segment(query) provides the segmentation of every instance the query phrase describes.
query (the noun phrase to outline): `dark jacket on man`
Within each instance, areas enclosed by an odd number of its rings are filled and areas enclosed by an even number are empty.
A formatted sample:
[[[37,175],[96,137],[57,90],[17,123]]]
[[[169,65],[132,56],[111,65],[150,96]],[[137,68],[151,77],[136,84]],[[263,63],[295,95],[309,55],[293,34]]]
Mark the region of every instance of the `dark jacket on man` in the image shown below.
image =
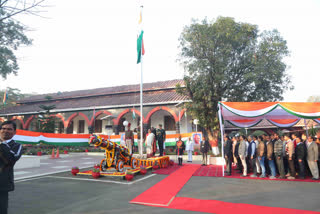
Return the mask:
[[[206,140],[205,141],[201,141],[200,146],[200,151],[203,153],[208,153],[208,152],[210,148],[209,142]]]
[[[22,146],[18,143],[17,143],[13,140],[9,141],[11,142],[0,144],[0,191],[13,191],[14,189],[14,181],[13,168],[16,162],[17,161],[18,161],[22,154]]]
[[[239,157],[239,147],[240,143],[238,140],[235,146],[234,155],[236,158]]]
[[[224,153],[226,154],[223,154],[229,158],[233,157],[233,151],[232,153],[233,148],[232,145],[232,141],[228,139],[225,143],[224,149]]]
[[[297,145],[295,149],[296,159],[298,160],[300,159],[304,161],[305,157],[306,159],[307,153],[307,149],[305,144],[304,143],[301,143],[297,144]]]

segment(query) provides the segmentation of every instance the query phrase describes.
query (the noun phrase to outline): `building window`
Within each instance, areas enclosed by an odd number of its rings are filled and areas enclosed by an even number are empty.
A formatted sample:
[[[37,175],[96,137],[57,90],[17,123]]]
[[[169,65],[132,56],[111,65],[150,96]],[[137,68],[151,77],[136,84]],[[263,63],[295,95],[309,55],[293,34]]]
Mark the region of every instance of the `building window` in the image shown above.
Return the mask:
[[[176,129],[175,125],[175,121],[172,116],[164,116],[164,129],[167,131],[175,131]]]
[[[83,120],[79,120],[78,127],[78,133],[84,133],[85,121]]]
[[[95,127],[94,132],[97,133],[101,133],[102,131],[102,120],[95,120]]]
[[[67,134],[73,134],[73,128],[74,124],[73,121],[71,121],[67,129]]]
[[[37,128],[38,122],[36,121],[32,121],[30,125],[30,129],[28,130],[33,131],[37,131],[38,129]]]

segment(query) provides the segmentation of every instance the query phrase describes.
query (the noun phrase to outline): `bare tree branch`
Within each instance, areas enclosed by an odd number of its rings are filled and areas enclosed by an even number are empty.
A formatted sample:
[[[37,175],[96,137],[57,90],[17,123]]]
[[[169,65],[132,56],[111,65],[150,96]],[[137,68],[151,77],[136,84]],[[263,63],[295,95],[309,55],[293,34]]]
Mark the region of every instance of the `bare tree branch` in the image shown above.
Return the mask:
[[[46,0],[33,1],[33,3],[29,5],[27,4],[26,0],[25,0],[22,2],[23,4],[22,8],[19,8],[20,3],[21,4],[20,0],[17,1],[15,6],[7,6],[6,3],[8,3],[8,0],[3,1],[5,2],[1,2],[0,7],[0,9],[7,10],[5,16],[0,18],[0,22],[4,21],[4,20],[21,13],[29,13],[35,15],[33,14],[40,12],[38,11],[34,11],[30,10],[39,7],[43,7],[41,4]]]

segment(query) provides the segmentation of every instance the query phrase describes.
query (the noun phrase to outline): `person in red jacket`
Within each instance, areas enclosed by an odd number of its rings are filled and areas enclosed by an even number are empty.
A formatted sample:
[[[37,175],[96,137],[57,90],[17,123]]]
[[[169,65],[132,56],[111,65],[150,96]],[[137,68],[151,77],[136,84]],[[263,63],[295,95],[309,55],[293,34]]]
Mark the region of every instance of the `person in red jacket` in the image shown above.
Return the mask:
[[[183,158],[183,154],[185,149],[185,145],[183,141],[181,140],[181,136],[179,136],[179,140],[176,143],[176,153],[178,157],[178,163],[179,161],[178,165],[182,165]]]

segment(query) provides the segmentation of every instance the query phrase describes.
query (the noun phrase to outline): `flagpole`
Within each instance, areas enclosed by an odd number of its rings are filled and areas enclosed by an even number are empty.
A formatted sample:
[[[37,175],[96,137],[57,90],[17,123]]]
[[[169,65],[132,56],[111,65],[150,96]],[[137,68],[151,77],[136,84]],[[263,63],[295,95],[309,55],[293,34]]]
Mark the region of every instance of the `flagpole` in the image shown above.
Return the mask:
[[[140,147],[141,151],[139,151],[139,153],[141,156],[142,159],[143,151],[143,56],[141,53],[141,67],[140,78],[141,76],[140,83],[140,114],[141,112],[140,121]],[[142,11],[143,7],[141,4],[141,18],[142,16]],[[143,45],[141,45],[141,52],[142,54],[142,49]]]

